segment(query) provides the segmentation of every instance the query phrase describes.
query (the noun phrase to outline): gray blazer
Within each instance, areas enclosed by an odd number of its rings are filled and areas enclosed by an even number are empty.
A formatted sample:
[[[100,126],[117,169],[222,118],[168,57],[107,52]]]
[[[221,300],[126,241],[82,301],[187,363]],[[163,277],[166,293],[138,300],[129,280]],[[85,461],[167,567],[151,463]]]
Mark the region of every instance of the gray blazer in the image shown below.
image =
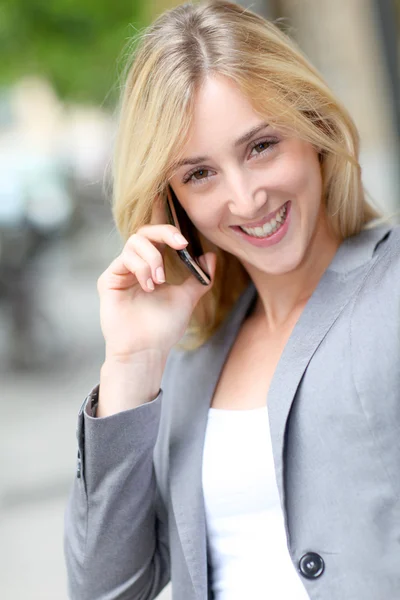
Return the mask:
[[[343,242],[302,314],[286,346],[274,376],[268,396],[270,424],[277,481],[285,519],[288,547],[293,562],[311,600],[395,600],[400,595],[400,230],[382,227],[364,232]],[[211,598],[201,477],[203,444],[209,404],[225,359],[241,324],[257,295],[250,284],[217,334],[196,352],[171,352],[159,397],[145,405],[107,418],[93,419],[81,408],[78,427],[80,465],[66,512],[65,547],[70,596],[74,600],[153,600],[171,578],[174,600],[204,600]]]

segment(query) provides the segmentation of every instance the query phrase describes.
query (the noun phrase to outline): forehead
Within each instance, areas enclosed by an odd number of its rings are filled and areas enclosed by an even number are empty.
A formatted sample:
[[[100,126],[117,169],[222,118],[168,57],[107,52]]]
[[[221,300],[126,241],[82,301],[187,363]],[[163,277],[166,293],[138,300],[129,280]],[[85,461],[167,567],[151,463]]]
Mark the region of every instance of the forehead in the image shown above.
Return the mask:
[[[206,79],[196,93],[192,118],[189,132],[188,141],[185,147],[187,151],[196,145],[196,150],[204,146],[209,148],[211,140],[214,145],[219,140],[234,140],[242,133],[261,123],[261,117],[254,109],[247,97],[242,93],[237,84],[228,78],[218,75],[213,75]]]

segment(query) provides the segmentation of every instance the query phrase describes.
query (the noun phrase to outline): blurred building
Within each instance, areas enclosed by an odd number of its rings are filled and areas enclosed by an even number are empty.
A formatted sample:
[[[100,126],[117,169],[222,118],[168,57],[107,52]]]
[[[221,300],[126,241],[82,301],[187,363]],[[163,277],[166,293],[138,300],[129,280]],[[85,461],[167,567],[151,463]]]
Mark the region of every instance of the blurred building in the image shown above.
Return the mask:
[[[391,0],[304,0],[269,0],[275,15],[287,17],[291,32],[303,50],[322,73],[331,87],[349,110],[359,129],[361,138],[361,161],[365,186],[376,205],[389,212],[398,211],[400,202],[399,157],[399,107],[398,102],[399,78],[397,54],[399,32],[396,28],[396,6]]]

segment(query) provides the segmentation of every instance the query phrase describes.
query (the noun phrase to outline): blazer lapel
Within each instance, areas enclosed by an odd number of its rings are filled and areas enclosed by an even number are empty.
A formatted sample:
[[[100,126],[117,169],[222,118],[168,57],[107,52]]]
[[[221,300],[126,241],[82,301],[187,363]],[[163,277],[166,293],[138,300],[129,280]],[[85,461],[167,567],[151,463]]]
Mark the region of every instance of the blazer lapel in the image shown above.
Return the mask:
[[[314,354],[345,306],[350,300],[360,282],[359,276],[349,281],[340,283],[340,276],[336,273],[327,271],[302,313],[288,341],[282,354],[270,386],[267,400],[271,437],[277,482],[283,508],[285,507],[284,486],[284,439],[287,420],[298,387],[309,362]]]
[[[174,365],[174,376],[180,383],[174,389],[175,394],[173,402],[174,410],[170,431],[170,444],[169,448],[171,501],[179,535],[194,589],[198,598],[204,600],[208,596],[207,583],[207,547],[205,514],[202,484],[202,465],[203,449],[209,406],[224,363],[242,322],[256,294],[254,286],[250,285],[243,293],[226,322],[211,340],[194,353],[181,353]]]
[[[286,426],[292,404],[300,382],[312,357],[345,307],[354,296],[372,265],[371,258],[375,249],[390,231],[390,227],[380,227],[372,230],[365,230],[357,236],[347,239],[342,243],[329,267],[325,272],[303,311],[284,349],[271,382],[267,400],[270,428],[277,482],[280,494],[282,506],[285,511],[284,462],[284,443]]]

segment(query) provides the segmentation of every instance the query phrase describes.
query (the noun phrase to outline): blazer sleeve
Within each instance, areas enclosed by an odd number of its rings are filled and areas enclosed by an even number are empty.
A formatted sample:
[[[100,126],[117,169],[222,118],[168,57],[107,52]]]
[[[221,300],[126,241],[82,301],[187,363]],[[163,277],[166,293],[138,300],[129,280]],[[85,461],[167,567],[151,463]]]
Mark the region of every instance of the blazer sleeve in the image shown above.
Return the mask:
[[[104,418],[93,418],[87,414],[85,402],[79,413],[77,434],[78,440],[78,468],[66,509],[64,544],[68,581],[69,597],[74,600],[150,600],[155,598],[169,581],[170,573],[167,520],[167,513],[157,486],[153,461],[153,453],[159,429],[162,394],[161,390],[156,399],[137,408]]]

